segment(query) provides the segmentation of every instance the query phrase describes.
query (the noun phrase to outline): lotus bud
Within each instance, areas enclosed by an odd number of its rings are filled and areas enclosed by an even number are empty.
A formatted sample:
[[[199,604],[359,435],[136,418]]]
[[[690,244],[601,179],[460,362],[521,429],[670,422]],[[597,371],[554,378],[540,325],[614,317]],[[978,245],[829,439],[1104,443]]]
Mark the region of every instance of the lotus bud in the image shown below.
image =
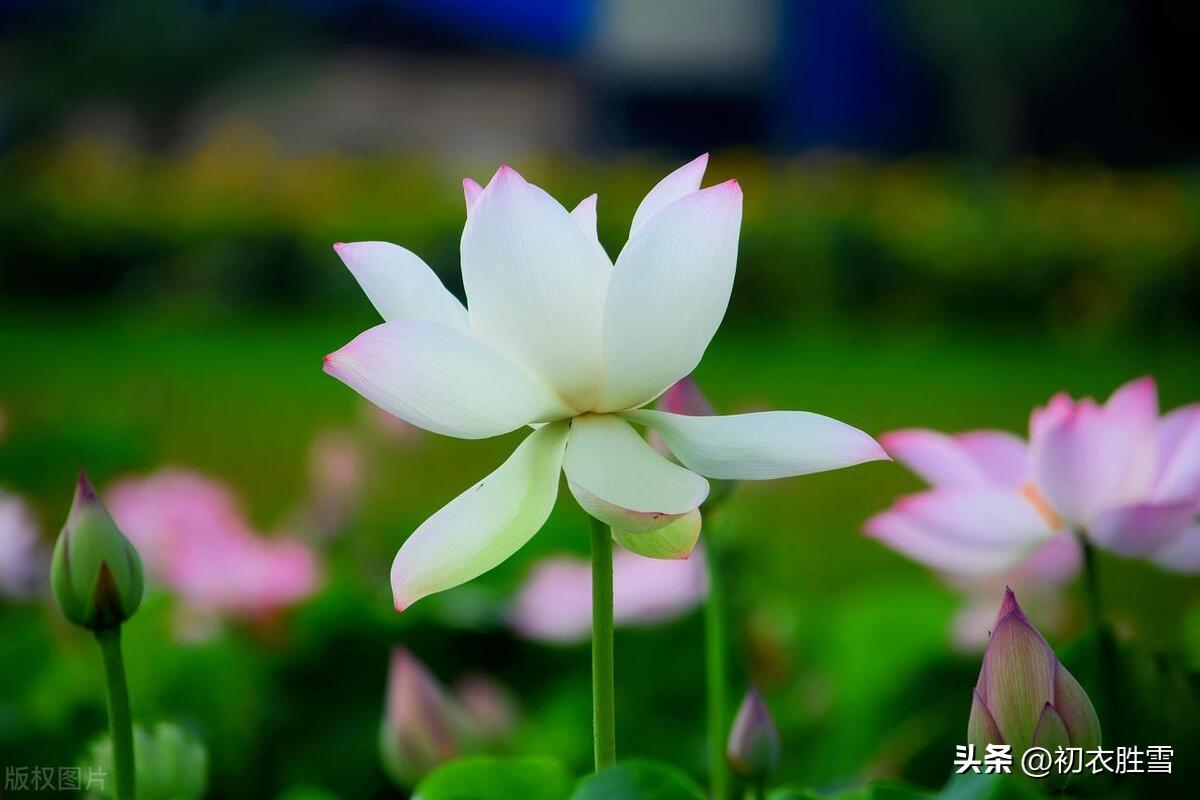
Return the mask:
[[[757,688],[750,686],[737,713],[726,748],[726,758],[733,772],[743,779],[752,782],[761,782],[777,767],[780,759],[780,746],[779,735],[768,710]]]
[[[385,714],[381,727],[380,746],[385,770],[395,783],[402,788],[411,788],[426,774],[439,765],[462,754],[468,728],[463,711],[426,667],[405,649],[398,648],[393,651],[387,688]]]
[[[1005,596],[988,641],[979,678],[974,691],[968,726],[968,742],[982,749],[988,744],[1010,745],[1017,758],[1033,745],[1054,752],[1058,746],[1094,749],[1100,745],[1101,736],[1099,720],[1089,698],[1079,683],[1059,661],[1047,642],[1024,615],[1011,589],[1006,588]]]
[[[466,715],[474,740],[483,744],[502,741],[512,732],[517,720],[517,710],[514,700],[507,690],[487,676],[480,674],[472,674],[459,682],[455,688],[455,696]]]
[[[689,416],[712,416],[717,414],[715,408],[701,390],[697,382],[689,375],[673,383],[659,398],[656,405],[657,409],[664,412]],[[714,508],[729,496],[737,482],[732,480],[714,479],[709,478],[710,490],[704,505],[709,509]],[[660,453],[667,457],[671,456],[668,446],[659,434],[651,430],[650,442]]]
[[[148,730],[139,725],[134,726],[133,732],[138,800],[198,800],[205,795],[208,766],[208,756],[203,743],[184,728],[172,723],[161,722]],[[107,735],[92,744],[83,765],[86,774],[90,769],[104,775],[114,775],[114,768],[111,741]],[[115,790],[115,782],[106,781],[106,789]],[[107,792],[101,791],[102,796],[110,796]]]
[[[688,376],[679,380],[667,389],[660,397],[657,405],[659,410],[670,413],[692,416],[711,416],[716,414],[715,408],[700,389],[696,381],[692,377]]]
[[[98,498],[87,474],[81,471],[70,512],[54,549],[51,566],[51,586],[55,599],[67,618],[78,625],[97,631],[118,626],[131,617],[138,607],[143,596],[143,572],[140,557],[131,543],[120,531]]]

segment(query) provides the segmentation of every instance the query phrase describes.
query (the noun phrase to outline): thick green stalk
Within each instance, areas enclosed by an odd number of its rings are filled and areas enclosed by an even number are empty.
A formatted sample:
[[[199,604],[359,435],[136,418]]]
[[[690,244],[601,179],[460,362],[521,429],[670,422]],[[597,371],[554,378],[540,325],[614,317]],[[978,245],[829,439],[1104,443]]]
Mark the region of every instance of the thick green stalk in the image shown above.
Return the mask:
[[[728,621],[725,597],[717,550],[711,531],[712,514],[704,519],[705,528],[702,538],[707,572],[708,594],[704,609],[704,620],[707,720],[707,759],[711,795],[714,800],[731,800],[733,781],[725,757],[725,743],[729,732],[728,699],[729,672],[728,653]]]
[[[616,760],[615,729],[615,700],[613,630],[613,590],[612,539],[607,526],[593,518],[591,541],[592,577],[592,665],[595,768],[597,772],[614,765]]]
[[[115,800],[135,800],[135,764],[131,715],[124,667],[120,644],[120,627],[97,630],[95,634],[103,657],[107,688],[107,703],[116,787]]]

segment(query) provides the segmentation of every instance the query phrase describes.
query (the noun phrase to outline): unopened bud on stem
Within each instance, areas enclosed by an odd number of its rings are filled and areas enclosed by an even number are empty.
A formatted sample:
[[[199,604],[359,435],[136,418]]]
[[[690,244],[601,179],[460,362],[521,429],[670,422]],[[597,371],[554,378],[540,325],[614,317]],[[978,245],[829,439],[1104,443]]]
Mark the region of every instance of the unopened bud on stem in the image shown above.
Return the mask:
[[[726,758],[733,772],[745,780],[759,784],[777,767],[780,759],[780,746],[779,735],[764,701],[756,688],[751,686],[748,690],[736,716],[726,748]]]
[[[97,631],[117,627],[133,615],[140,603],[143,593],[143,570],[137,551],[120,531],[98,498],[87,474],[81,471],[70,511],[54,550],[51,566],[51,588],[56,601],[67,618],[76,624]]]

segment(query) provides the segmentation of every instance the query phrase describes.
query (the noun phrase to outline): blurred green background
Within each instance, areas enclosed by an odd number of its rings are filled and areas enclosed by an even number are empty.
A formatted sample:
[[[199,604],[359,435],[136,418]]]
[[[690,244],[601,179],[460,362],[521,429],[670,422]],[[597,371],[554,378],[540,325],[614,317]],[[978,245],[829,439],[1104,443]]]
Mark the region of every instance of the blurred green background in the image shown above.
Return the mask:
[[[1156,375],[1165,409],[1200,398],[1200,153],[1185,53],[1199,31],[1195,12],[1116,2],[909,2],[640,4],[628,2],[307,3],[12,3],[0,11],[0,485],[30,500],[47,546],[65,517],[76,469],[86,465],[101,489],[122,476],[182,465],[230,482],[260,530],[282,525],[309,490],[309,448],[323,430],[350,430],[374,454],[362,502],[336,536],[317,544],[325,581],[318,595],[266,624],[229,623],[201,641],[181,641],[173,625],[176,598],[155,593],[125,632],[135,718],[185,723],[209,746],[211,798],[259,798],[309,784],[348,798],[393,796],[375,746],[391,646],[405,644],[444,681],[482,670],[512,690],[521,711],[508,751],[558,755],[580,772],[591,762],[587,646],[553,647],[515,639],[497,613],[540,556],[587,552],[586,519],[564,492],[544,532],[493,574],[394,614],[386,575],[397,546],[424,518],[502,461],[520,435],[482,442],[384,436],[361,400],[320,371],[320,359],[377,320],[330,246],[334,241],[392,240],[420,254],[457,292],[462,180],[509,162],[568,206],[599,191],[599,239],[615,257],[640,197],[668,170],[711,148],[707,184],[737,176],[747,197],[737,279],[728,317],[695,377],[720,411],[783,407],[827,413],[874,434],[908,426],[1024,430],[1030,409],[1061,389],[1100,397],[1136,375]],[[783,780],[831,788],[887,776],[940,786],[963,734],[979,657],[952,647],[951,621],[962,600],[931,574],[861,535],[862,521],[920,483],[895,464],[875,463],[836,473],[739,487],[717,529],[735,607],[735,675],[761,684],[784,734]],[[95,647],[38,592],[28,600],[0,599],[0,764],[72,765],[105,723]],[[700,617],[694,612],[673,623],[616,635],[620,752],[666,759],[703,775],[703,665]],[[1145,653],[1200,669],[1200,583],[1106,556],[1101,565],[1111,617]],[[1084,627],[1076,586],[1069,588],[1065,618],[1046,633],[1063,649]]]

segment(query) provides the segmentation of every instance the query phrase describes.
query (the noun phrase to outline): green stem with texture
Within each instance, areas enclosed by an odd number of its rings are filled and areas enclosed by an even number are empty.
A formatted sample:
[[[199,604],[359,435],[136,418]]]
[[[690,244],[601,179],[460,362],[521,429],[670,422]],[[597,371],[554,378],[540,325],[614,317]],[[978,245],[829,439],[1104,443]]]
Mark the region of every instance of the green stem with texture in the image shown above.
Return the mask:
[[[95,633],[103,658],[107,689],[107,703],[116,787],[115,800],[135,800],[135,768],[132,723],[126,678],[120,643],[120,627],[98,629]]]
[[[729,729],[728,708],[729,665],[728,658],[728,620],[723,583],[719,568],[717,547],[711,534],[713,514],[705,517],[704,532],[702,536],[707,574],[708,593],[704,609],[704,622],[707,722],[707,759],[711,793],[713,800],[730,800],[734,783],[725,758],[725,744]]]
[[[612,541],[610,531],[605,524],[593,518],[591,537],[592,585],[592,683],[595,768],[597,772],[614,765],[616,760],[615,729],[615,696],[613,630],[613,590]]]

